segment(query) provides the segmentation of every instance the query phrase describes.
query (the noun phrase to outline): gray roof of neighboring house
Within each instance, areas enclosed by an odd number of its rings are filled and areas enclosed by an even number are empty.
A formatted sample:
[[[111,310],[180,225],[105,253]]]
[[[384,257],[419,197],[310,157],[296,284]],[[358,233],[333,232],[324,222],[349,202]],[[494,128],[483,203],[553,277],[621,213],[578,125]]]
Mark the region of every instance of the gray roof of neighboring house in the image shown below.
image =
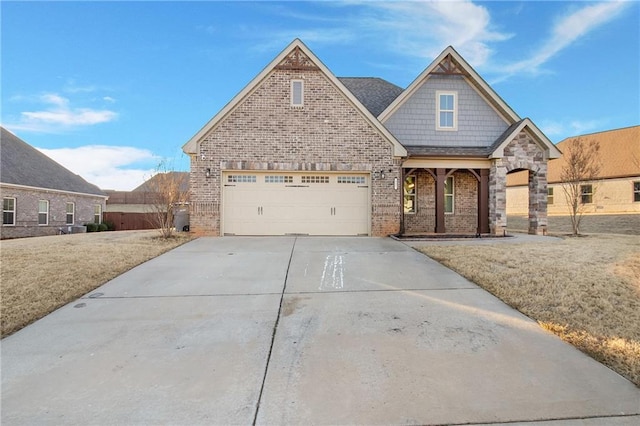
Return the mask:
[[[88,182],[78,175],[70,171],[2,127],[0,127],[0,182],[31,187],[56,190],[101,196],[107,195],[96,186]]]
[[[171,177],[179,182],[179,187],[181,191],[185,192],[189,190],[189,172],[182,172],[170,171],[172,172],[167,172]],[[153,188],[155,187],[158,174],[156,174],[137,187],[132,190],[132,192],[153,192]]]
[[[377,117],[405,90],[381,78],[361,77],[338,77],[338,80],[343,83],[346,88],[376,117]]]

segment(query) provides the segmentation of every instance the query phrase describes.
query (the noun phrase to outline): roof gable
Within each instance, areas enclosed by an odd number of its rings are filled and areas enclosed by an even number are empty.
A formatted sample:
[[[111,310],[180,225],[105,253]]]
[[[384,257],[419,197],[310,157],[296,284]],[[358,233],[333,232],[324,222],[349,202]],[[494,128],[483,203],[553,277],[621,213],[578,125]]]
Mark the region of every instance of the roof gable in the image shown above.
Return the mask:
[[[180,191],[185,192],[189,190],[189,172],[181,172],[172,171],[163,173],[161,172],[154,175],[143,183],[137,187],[130,192],[153,192],[154,188],[156,188],[161,185],[163,181],[160,176],[164,174],[167,174],[171,180],[177,183]]]
[[[545,152],[547,159],[553,159],[558,158],[562,155],[560,151],[540,130],[528,117],[513,124],[495,141],[490,150],[489,158],[502,158],[504,154],[504,148],[523,130],[527,132],[538,144]]]
[[[520,118],[466,61],[460,55],[453,47],[449,46],[411,83],[403,93],[399,96],[382,112],[378,118],[383,123],[403,104],[420,88],[431,75],[460,75],[491,104],[492,107],[510,123],[512,123],[520,120]]]
[[[393,147],[393,156],[403,157],[407,155],[406,150],[397,140],[358,99],[304,44],[301,40],[296,39],[288,46],[227,104],[197,133],[183,146],[183,151],[188,154],[198,154],[198,143],[244,100],[247,96],[251,94],[274,69],[286,69],[317,70],[323,73],[329,80],[355,107],[362,115]]]
[[[94,195],[106,197],[106,194],[97,187],[62,166],[44,154],[28,144],[4,128],[0,127],[1,132],[0,179],[1,183],[84,194]]]

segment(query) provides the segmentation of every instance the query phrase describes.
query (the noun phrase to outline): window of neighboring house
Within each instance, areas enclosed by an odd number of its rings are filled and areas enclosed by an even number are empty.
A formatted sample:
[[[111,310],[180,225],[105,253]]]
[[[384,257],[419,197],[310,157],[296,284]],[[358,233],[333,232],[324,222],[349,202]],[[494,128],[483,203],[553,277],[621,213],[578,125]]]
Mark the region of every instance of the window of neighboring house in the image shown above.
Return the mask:
[[[102,222],[102,206],[98,204],[96,205],[94,205],[94,223],[98,223],[98,224]]]
[[[633,201],[636,202],[640,202],[640,181],[635,181],[637,182],[633,182]]]
[[[416,176],[406,176],[404,183],[404,213],[416,213]]]
[[[554,202],[554,188],[550,188],[549,186],[548,191],[547,205],[552,205]]]
[[[72,225],[74,224],[75,208],[75,203],[71,202],[67,202],[66,205],[66,224],[68,225]]]
[[[291,107],[303,107],[304,103],[304,80],[291,80]]]
[[[3,225],[15,225],[16,202],[15,198],[8,197],[3,199]]]
[[[39,200],[38,205],[38,225],[48,225],[49,213],[49,201],[45,200]]]
[[[581,203],[584,204],[588,204],[593,202],[593,189],[591,184],[586,184],[588,185],[582,185],[580,186],[581,198]]]
[[[443,92],[437,91],[436,94],[437,109],[436,126],[436,130],[457,130],[457,92]]]
[[[445,213],[454,213],[454,177],[447,177],[445,183],[445,189],[444,193],[445,197]]]

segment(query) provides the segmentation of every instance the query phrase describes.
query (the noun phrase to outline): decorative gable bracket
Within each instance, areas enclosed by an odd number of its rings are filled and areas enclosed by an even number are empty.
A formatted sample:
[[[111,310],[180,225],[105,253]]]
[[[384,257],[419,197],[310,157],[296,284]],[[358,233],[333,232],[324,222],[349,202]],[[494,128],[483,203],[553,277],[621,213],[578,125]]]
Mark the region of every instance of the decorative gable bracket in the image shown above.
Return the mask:
[[[434,69],[430,74],[437,75],[459,75],[468,76],[468,74],[460,64],[455,61],[451,54],[448,54]]]
[[[320,69],[302,52],[299,46],[296,46],[290,54],[281,62],[275,66],[275,69],[282,70],[309,71],[316,71]]]

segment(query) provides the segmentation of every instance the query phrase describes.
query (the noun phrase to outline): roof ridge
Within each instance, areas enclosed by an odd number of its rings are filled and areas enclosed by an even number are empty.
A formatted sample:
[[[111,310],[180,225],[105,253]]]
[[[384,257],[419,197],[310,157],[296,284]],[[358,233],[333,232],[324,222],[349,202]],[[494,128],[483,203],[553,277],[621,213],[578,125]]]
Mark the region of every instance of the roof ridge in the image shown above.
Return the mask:
[[[640,127],[640,125],[630,125],[632,126],[627,126],[619,128],[600,131],[598,132],[594,132],[577,135],[575,135],[569,136],[561,140],[559,143],[569,139],[580,138],[586,136],[596,135],[600,134],[607,133],[624,130],[632,129],[638,127]]]

